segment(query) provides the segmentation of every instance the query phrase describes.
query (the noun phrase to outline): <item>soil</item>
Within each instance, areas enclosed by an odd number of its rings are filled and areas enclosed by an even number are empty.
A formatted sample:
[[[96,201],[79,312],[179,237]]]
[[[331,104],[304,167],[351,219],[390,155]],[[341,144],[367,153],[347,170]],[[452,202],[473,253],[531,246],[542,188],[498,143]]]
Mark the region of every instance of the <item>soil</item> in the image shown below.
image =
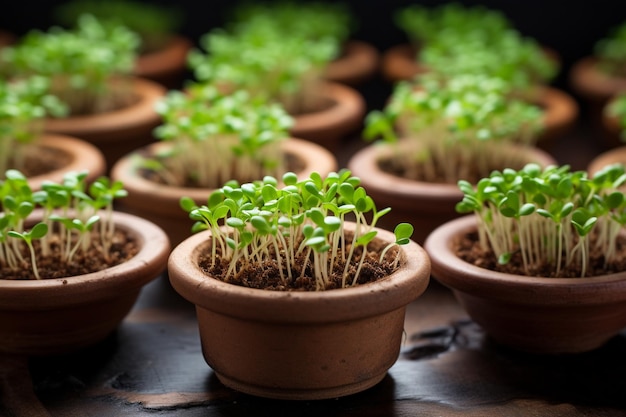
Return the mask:
[[[262,263],[252,264],[245,267],[238,263],[238,271],[234,277],[224,277],[229,265],[225,260],[211,268],[209,248],[199,257],[199,266],[208,276],[236,285],[252,288],[279,291],[317,291],[316,284],[310,261],[303,256],[296,260],[295,265],[292,269],[294,280],[282,282],[280,276],[277,263],[273,260],[268,260]],[[380,253],[382,245],[376,246],[373,241],[370,245],[360,272],[358,281],[355,285],[361,285],[387,277],[395,270],[392,264],[399,248],[395,247],[389,250],[383,262],[379,262]],[[345,266],[344,262],[338,262],[335,266],[324,290],[336,289],[341,288],[343,271]],[[349,267],[347,283],[351,283],[362,254],[362,246],[354,251],[353,261]],[[287,277],[287,271],[283,270],[285,277]],[[302,269],[303,264],[305,268],[303,273]]]
[[[135,240],[124,231],[118,230],[115,233],[109,259],[105,259],[99,245],[93,245],[85,253],[78,251],[74,257],[72,263],[68,264],[61,260],[60,249],[58,244],[54,242],[55,236],[50,236],[52,240],[52,254],[44,258],[40,254],[40,246],[38,241],[33,242],[37,255],[37,268],[42,279],[51,279],[76,276],[103,270],[122,263],[136,255],[139,249]],[[22,252],[25,262],[22,269],[14,270],[4,266],[0,269],[0,278],[14,280],[31,280],[36,279],[32,271],[29,250],[25,246]],[[98,232],[92,232],[92,238],[93,242],[99,242]]]
[[[71,156],[67,153],[61,150],[44,146],[29,146],[27,150],[25,150],[25,157],[23,163],[18,167],[14,161],[9,161],[9,166],[19,170],[27,177],[32,177],[49,173],[49,172],[60,169],[71,162]]]
[[[459,257],[467,262],[482,268],[507,273],[540,277],[556,277],[554,265],[539,265],[530,269],[528,275],[524,270],[520,253],[515,253],[507,264],[503,265],[498,263],[497,258],[492,250],[483,250],[478,243],[478,237],[476,231],[455,239],[454,251]],[[616,247],[617,255],[614,262],[605,265],[605,256],[599,249],[593,249],[594,245],[593,236],[590,234],[590,258],[587,267],[586,277],[603,275],[626,271],[626,237],[620,236]],[[581,276],[581,270],[580,265],[570,265],[561,269],[559,277],[570,278],[577,278]]]

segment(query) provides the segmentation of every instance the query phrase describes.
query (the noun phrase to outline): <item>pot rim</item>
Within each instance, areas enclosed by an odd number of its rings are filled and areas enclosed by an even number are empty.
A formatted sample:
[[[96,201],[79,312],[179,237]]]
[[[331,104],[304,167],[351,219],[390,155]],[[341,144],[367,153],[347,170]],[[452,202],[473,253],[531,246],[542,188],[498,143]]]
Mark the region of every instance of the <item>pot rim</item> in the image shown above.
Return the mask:
[[[626,272],[583,278],[547,278],[508,274],[479,267],[463,261],[452,252],[453,241],[456,236],[476,229],[476,215],[470,214],[445,223],[433,231],[425,241],[424,247],[431,258],[433,278],[452,289],[482,298],[491,298],[506,302],[531,305],[537,304],[554,305],[592,305],[621,302],[626,301]]]
[[[364,41],[352,39],[345,41],[343,47],[344,55],[337,58],[329,63],[323,77],[329,81],[344,83],[350,85],[358,84],[373,76],[378,68],[380,55],[378,50],[372,45]]]
[[[394,146],[386,143],[373,143],[356,152],[348,162],[348,167],[354,175],[361,179],[361,185],[374,195],[393,195],[396,200],[397,207],[413,207],[418,203],[422,210],[440,211],[443,206],[447,207],[462,200],[463,195],[456,184],[438,183],[412,180],[394,175],[383,170],[379,166],[378,161],[391,155],[394,151]],[[538,148],[512,144],[512,152],[526,152],[545,166],[557,163],[548,152]]]
[[[125,199],[131,201],[139,207],[139,203],[147,209],[154,208],[154,204],[158,204],[160,209],[171,206],[177,213],[182,211],[179,205],[180,197],[189,196],[198,204],[205,204],[209,194],[214,190],[209,188],[183,187],[161,184],[147,179],[137,173],[137,169],[133,161],[134,156],[138,155],[140,151],[173,146],[166,142],[157,142],[141,148],[123,157],[115,163],[111,171],[111,177],[116,180],[122,180],[129,194]],[[308,157],[315,155],[314,163],[305,163],[303,169],[297,174],[300,179],[309,177],[313,171],[330,172],[337,169],[337,163],[335,157],[328,150],[317,144],[302,139],[288,138],[281,143],[282,150],[287,154],[292,154],[307,162],[303,155]],[[122,205],[131,205],[131,203],[121,202]]]
[[[399,248],[403,251],[404,266],[386,278],[370,283],[354,287],[322,291],[276,291],[248,288],[228,283],[209,277],[197,267],[197,257],[210,232],[204,231],[190,237],[178,245],[171,253],[168,264],[169,277],[173,287],[182,296],[200,308],[235,317],[257,321],[300,323],[312,323],[335,322],[372,316],[404,307],[424,292],[429,282],[430,270],[430,260],[424,249],[413,241]],[[395,239],[392,232],[379,228],[377,238],[387,242]]]
[[[582,58],[575,62],[572,67],[569,74],[569,83],[575,91],[591,100],[600,101],[604,101],[609,99],[614,96],[617,91],[626,89],[626,79],[609,75],[598,70],[599,57],[591,55]]]
[[[166,94],[166,88],[157,82],[135,76],[126,76],[121,78],[131,82],[133,90],[138,97],[137,101],[131,105],[123,108],[96,114],[80,115],[58,118],[45,118],[45,131],[58,132],[81,138],[85,135],[89,137],[101,129],[110,132],[97,142],[114,142],[119,140],[114,132],[124,131],[145,125],[147,121],[158,124],[160,117],[154,109],[155,103]]]
[[[147,78],[170,75],[172,72],[185,71],[187,54],[193,45],[189,38],[178,33],[169,33],[167,43],[159,50],[141,54],[137,57],[133,73],[135,76]]]
[[[166,269],[166,263],[170,250],[169,238],[160,227],[138,216],[120,212],[113,212],[116,228],[130,232],[137,240],[140,250],[135,256],[125,262],[101,271],[70,277],[36,280],[10,280],[0,279],[0,309],[31,310],[36,309],[43,310],[57,307],[89,303],[99,299],[116,297],[123,292],[138,289],[161,274]],[[66,300],[70,293],[72,300]]]

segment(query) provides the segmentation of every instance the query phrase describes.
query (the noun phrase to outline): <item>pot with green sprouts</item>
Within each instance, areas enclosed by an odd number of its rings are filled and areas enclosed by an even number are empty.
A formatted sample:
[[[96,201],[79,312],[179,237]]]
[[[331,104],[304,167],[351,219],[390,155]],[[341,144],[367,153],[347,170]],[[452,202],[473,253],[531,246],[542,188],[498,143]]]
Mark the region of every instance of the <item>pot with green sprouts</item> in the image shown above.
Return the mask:
[[[90,169],[90,181],[105,173],[104,159],[99,150],[80,139],[44,132],[45,117],[49,115],[62,116],[67,113],[67,107],[55,96],[49,93],[50,79],[40,74],[13,81],[0,79],[0,172],[3,173],[9,169],[16,169],[27,175],[31,187],[39,189],[44,178],[60,180],[65,171]]]
[[[225,92],[209,83],[190,83],[183,91],[171,90],[157,105],[156,111],[162,118],[162,124],[156,127],[154,134],[161,141],[133,151],[125,156],[112,168],[112,178],[123,181],[130,194],[121,205],[122,209],[148,218],[165,229],[174,244],[184,240],[192,223],[180,210],[179,201],[183,195],[191,196],[200,205],[210,190],[216,189],[232,178],[244,183],[269,175],[280,177],[287,170],[296,171],[300,175],[307,175],[315,169],[325,173],[336,169],[336,160],[330,152],[313,143],[289,137],[288,129],[294,121],[278,103],[271,103],[244,90]]]
[[[568,166],[551,166],[543,168],[535,164],[529,164],[519,170],[509,169],[497,171],[473,184],[466,181],[458,182],[464,198],[457,205],[458,212],[474,214],[448,222],[432,232],[424,245],[433,262],[433,277],[451,288],[472,319],[482,326],[488,336],[502,344],[526,351],[551,354],[584,352],[602,346],[625,326],[626,278],[624,260],[626,240],[623,227],[626,222],[626,201],[623,191],[626,173],[622,165],[608,165],[591,176],[584,171],[571,171]]]
[[[294,137],[313,140],[331,149],[335,141],[359,126],[365,110],[364,99],[353,88],[324,80],[323,75],[329,63],[339,52],[339,44],[334,36],[312,33],[305,29],[286,34],[273,16],[264,13],[253,18],[242,18],[234,22],[230,27],[215,29],[203,36],[200,41],[203,51],[199,49],[192,50],[189,55],[189,64],[197,81],[215,84],[228,91],[244,90],[267,101],[281,104],[289,114],[294,117],[295,122],[290,131]]]
[[[421,247],[411,240],[413,228],[410,224],[398,224],[394,233],[377,227],[377,223],[390,209],[379,210],[351,171],[344,170],[323,176],[315,172],[303,179],[288,171],[281,180],[271,177],[247,183],[230,182],[208,196],[205,204],[199,205],[184,197],[180,204],[195,222],[194,234],[175,248],[169,260],[168,273],[174,289],[196,306],[204,357],[223,383],[237,390],[262,397],[303,400],[331,398],[359,392],[379,382],[398,357],[402,336],[406,305],[423,293],[429,280],[429,261]]]
[[[626,138],[626,93],[618,93],[604,105],[602,116],[602,122],[603,132],[606,136],[606,138],[613,146],[609,149],[595,156],[588,164],[587,171],[592,174],[602,169],[607,165],[616,164],[626,165],[626,146],[623,145]]]
[[[135,75],[159,82],[173,88],[181,82],[180,78],[186,67],[186,56],[191,47],[191,41],[178,33],[183,22],[183,17],[182,9],[173,5],[168,6],[142,2],[137,0],[72,0],[61,4],[54,9],[55,20],[67,27],[73,27],[82,14],[91,14],[101,21],[111,21],[115,24],[121,24],[137,34],[140,41],[132,72]]]
[[[365,121],[364,138],[380,141],[359,151],[348,162],[349,168],[362,179],[364,185],[375,199],[393,208],[390,218],[395,222],[408,221],[417,226],[416,240],[421,243],[431,229],[441,223],[458,215],[453,208],[461,196],[455,184],[460,179],[474,181],[496,169],[511,167],[520,168],[531,161],[545,165],[555,162],[550,155],[534,146],[544,121],[541,109],[534,105],[509,97],[510,85],[501,79],[475,74],[458,76],[448,79],[438,77],[435,73],[421,76],[418,82],[401,82],[397,84],[389,101],[383,109],[370,112]]]
[[[61,182],[45,181],[40,190],[32,190],[25,176],[18,170],[8,170],[0,184],[0,300],[0,352],[24,355],[46,355],[70,352],[100,341],[113,331],[131,308],[142,286],[159,275],[164,270],[170,246],[166,236],[158,227],[138,217],[116,212],[113,208],[113,201],[126,195],[122,184],[102,177],[89,184],[87,172],[67,172]]]
[[[30,31],[17,43],[0,51],[1,71],[7,80],[17,80],[35,75],[44,76],[50,80],[49,93],[55,96],[68,107],[67,115],[60,117],[46,117],[44,127],[46,131],[77,137],[96,145],[105,155],[108,167],[112,166],[113,162],[130,147],[137,147],[152,140],[150,133],[152,128],[158,124],[159,119],[153,108],[155,101],[165,93],[165,88],[155,82],[131,76],[139,37],[121,24],[105,24],[91,15],[81,15],[75,28],[65,29],[54,27],[45,32],[37,30]]]

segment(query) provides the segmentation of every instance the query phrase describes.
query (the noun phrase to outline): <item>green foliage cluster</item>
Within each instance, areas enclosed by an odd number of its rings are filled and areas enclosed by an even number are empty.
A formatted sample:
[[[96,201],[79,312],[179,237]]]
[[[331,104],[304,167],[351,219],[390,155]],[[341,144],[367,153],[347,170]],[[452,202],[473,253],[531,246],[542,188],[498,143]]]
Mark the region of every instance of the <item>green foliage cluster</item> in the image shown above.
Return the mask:
[[[473,185],[466,181],[459,181],[458,185],[465,197],[456,206],[458,213],[476,213],[480,243],[484,249],[492,248],[501,263],[507,263],[514,252],[520,252],[526,273],[544,265],[551,266],[557,278],[562,269],[571,264],[580,265],[582,278],[586,274],[589,258],[592,231],[595,244],[605,256],[605,262],[608,263],[615,259],[617,238],[626,223],[626,200],[621,189],[626,181],[626,172],[621,164],[609,165],[589,178],[585,171],[571,171],[568,166],[551,166],[544,169],[535,164],[529,164],[518,171],[507,169],[494,172]]]
[[[287,2],[269,6],[253,4],[241,9],[229,26],[213,30],[200,38],[200,45],[205,52],[197,49],[190,51],[188,61],[197,80],[211,82],[232,89],[244,89],[256,96],[261,96],[268,100],[281,103],[290,114],[306,112],[319,106],[319,82],[328,63],[340,53],[341,41],[345,34],[340,32],[341,25],[347,18],[340,8],[331,5],[295,4]]]
[[[35,29],[26,34],[16,45],[4,48],[0,52],[0,62],[5,76],[9,79],[17,79],[34,75],[41,75],[51,78],[51,93],[68,105],[71,114],[85,114],[101,112],[109,109],[111,91],[109,82],[112,77],[131,73],[134,66],[139,39],[135,33],[120,25],[104,24],[91,15],[81,15],[75,28],[68,30],[58,27],[52,27],[46,33]]]
[[[366,115],[364,135],[366,139],[382,138],[386,142],[396,144],[398,152],[394,157],[394,163],[400,167],[406,177],[417,178],[416,169],[421,168],[420,180],[434,181],[444,177],[446,182],[454,183],[476,169],[481,176],[488,175],[493,168],[493,161],[500,161],[499,166],[505,166],[514,156],[500,145],[513,142],[533,145],[542,126],[542,113],[541,108],[512,97],[510,85],[501,79],[477,74],[466,74],[444,79],[437,74],[429,73],[410,81],[401,82],[396,85],[389,101],[383,110],[375,110]]]
[[[166,183],[179,186],[191,183],[199,187],[217,188],[229,180],[235,178],[243,182],[261,178],[265,175],[282,175],[286,170],[286,158],[281,148],[282,141],[288,137],[288,130],[294,121],[279,104],[269,103],[260,97],[252,97],[247,91],[239,90],[226,94],[211,83],[191,83],[183,91],[171,90],[155,107],[164,122],[154,130],[156,138],[173,144],[152,158],[143,160],[142,165],[156,172]]]
[[[283,187],[279,187],[277,179],[269,176],[257,181],[242,184],[232,181],[210,194],[205,205],[199,207],[189,198],[181,198],[181,206],[196,222],[191,231],[211,230],[211,261],[214,266],[218,258],[228,260],[227,280],[248,265],[270,259],[276,262],[283,283],[297,279],[292,271],[301,255],[305,254],[304,265],[297,265],[304,272],[308,264],[314,272],[317,290],[325,289],[332,271],[339,265],[345,265],[342,277],[342,287],[354,285],[357,281],[365,256],[363,251],[356,271],[350,276],[348,268],[355,257],[355,249],[360,246],[366,248],[378,233],[374,228],[378,219],[388,212],[389,208],[378,211],[372,199],[361,186],[358,178],[352,176],[349,170],[331,173],[324,179],[316,172],[301,181],[291,171],[282,176]],[[396,229],[396,242],[390,243],[380,255],[382,261],[392,245],[408,243],[414,227],[402,222]],[[347,218],[353,218],[356,225],[353,235],[347,235],[344,225]],[[368,213],[371,217],[371,223],[366,219]]]
[[[179,29],[183,21],[183,13],[181,8],[171,5],[165,6],[153,2],[149,3],[135,0],[72,0],[58,6],[54,11],[56,20],[65,26],[71,27],[75,25],[81,15],[90,13],[101,21],[112,21],[114,25],[123,25],[138,34],[141,39],[141,52],[148,52],[157,50],[163,46],[174,32]]]
[[[599,40],[594,46],[594,53],[599,59],[600,68],[612,75],[622,77],[626,76],[626,21],[621,24],[611,29],[606,37]]]
[[[557,61],[548,55],[534,39],[522,36],[502,12],[481,6],[464,6],[457,3],[450,3],[437,7],[428,7],[420,5],[412,5],[396,12],[396,22],[419,47],[418,59],[430,70],[450,76],[461,74],[486,74],[504,79],[521,92],[527,90],[537,83],[549,81],[556,76],[559,68]]]
[[[626,94],[622,93],[618,93],[609,103],[604,110],[607,116],[616,118],[618,122],[621,129],[621,133],[622,140],[626,140]]]
[[[6,171],[10,165],[14,168],[21,167],[28,148],[39,136],[43,129],[41,122],[46,115],[62,116],[66,114],[68,108],[55,96],[49,94],[50,80],[43,76],[34,76],[11,82],[0,78],[0,172]]]
[[[23,255],[23,246],[27,245],[34,275],[37,279],[41,279],[37,266],[37,258],[50,256],[53,245],[60,247],[60,262],[71,263],[78,251],[86,251],[94,246],[108,259],[115,229],[112,216],[113,212],[113,200],[127,195],[120,181],[112,182],[106,177],[100,178],[90,185],[86,184],[87,172],[68,172],[61,183],[45,182],[40,191],[32,191],[25,176],[18,170],[8,170],[5,175],[7,179],[0,181],[0,266],[16,270],[24,269],[28,263]],[[43,218],[27,231],[26,227],[29,217],[36,208],[42,210]],[[97,227],[99,239],[91,238],[93,229]],[[41,248],[36,252],[33,243],[37,239]],[[58,224],[58,229],[54,229],[53,223]]]

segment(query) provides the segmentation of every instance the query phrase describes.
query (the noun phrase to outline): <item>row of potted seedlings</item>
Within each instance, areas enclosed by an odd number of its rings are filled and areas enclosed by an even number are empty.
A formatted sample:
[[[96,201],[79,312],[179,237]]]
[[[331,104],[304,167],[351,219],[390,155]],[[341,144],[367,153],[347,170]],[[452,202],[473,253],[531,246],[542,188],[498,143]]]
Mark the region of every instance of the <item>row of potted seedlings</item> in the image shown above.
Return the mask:
[[[13,81],[3,84],[4,105],[15,99],[20,105],[0,107],[4,149],[43,147],[60,132],[89,140],[107,155],[96,154],[97,165],[76,166],[59,177],[44,175],[41,181],[10,168],[1,183],[0,256],[2,270],[31,270],[34,279],[2,279],[0,285],[1,352],[44,355],[66,352],[98,342],[117,327],[134,303],[141,287],[167,269],[174,289],[196,305],[205,359],[225,385],[251,394],[286,399],[331,398],[364,390],[380,381],[399,355],[406,306],[426,291],[433,261],[433,277],[454,289],[468,313],[498,341],[524,350],[546,353],[579,352],[599,347],[626,325],[617,312],[601,333],[596,318],[624,303],[622,268],[605,253],[614,253],[619,263],[622,243],[624,169],[617,165],[586,172],[571,172],[535,146],[550,129],[550,109],[542,98],[549,87],[536,85],[536,69],[512,78],[488,56],[473,70],[463,60],[447,66],[450,40],[431,38],[420,47],[431,57],[424,75],[397,83],[386,108],[366,115],[364,137],[386,139],[353,156],[347,169],[339,169],[332,153],[336,140],[362,124],[364,102],[346,86],[328,81],[331,65],[347,35],[308,33],[298,25],[287,38],[278,28],[289,27],[301,5],[284,11],[282,27],[259,5],[241,11],[231,26],[210,33],[201,41],[204,51],[194,50],[187,57],[198,81],[168,93],[156,83],[152,93],[140,98],[139,86],[152,83],[133,76],[133,50],[115,82],[150,120],[140,127],[116,109],[105,124],[132,127],[128,137],[111,143],[112,133],[88,135],[85,129],[98,123],[78,108],[98,102],[78,91],[65,100],[53,88],[92,85],[89,79],[33,72],[41,63],[28,45],[48,42],[51,53],[69,50],[84,54],[85,46],[64,29],[33,35],[17,46],[1,52]],[[304,102],[295,94],[303,91],[348,92],[358,99],[345,108],[321,104],[328,119],[348,118],[349,127],[333,139],[327,126],[315,133],[307,129]],[[92,251],[121,261],[115,266],[96,266],[76,276],[53,276],[43,270],[49,251],[59,266]],[[103,40],[116,36],[130,46],[136,35],[119,25],[103,24],[92,16],[80,17],[77,38]],[[489,312],[479,301],[493,295],[492,284],[504,286],[498,307],[520,298],[518,291],[536,293],[540,308],[524,298],[519,315]],[[457,245],[468,240],[502,265],[512,265],[521,258],[524,268],[491,273],[480,260],[458,260]],[[232,65],[232,45],[247,43],[250,70]],[[57,128],[49,110],[68,111],[82,128]],[[321,54],[317,66],[293,58],[306,51]],[[503,20],[489,18],[510,31],[501,41],[509,45],[520,41]],[[51,319],[51,312],[67,299],[70,305],[59,312],[72,318]],[[576,320],[570,320],[571,304],[579,304],[589,301]],[[426,183],[426,200],[414,199],[416,183]],[[574,264],[576,278],[565,278],[559,272]],[[280,38],[292,40],[286,51],[273,47]],[[560,271],[541,279],[541,271],[552,264]],[[486,32],[473,35],[478,46],[492,37]],[[124,52],[107,50],[98,58],[105,61]],[[4,165],[13,169],[20,161],[17,151]],[[453,222],[447,221],[472,210],[478,215]],[[569,102],[556,113],[576,114]],[[320,340],[328,341],[332,351],[320,353]],[[571,122],[558,117],[557,131]],[[293,346],[291,358],[279,346]],[[104,306],[115,305],[115,313],[104,313]],[[575,294],[573,302],[560,297],[565,293]],[[302,78],[320,87],[303,87]],[[46,332],[32,329],[43,322]],[[273,51],[264,58],[257,50]],[[462,234],[451,229],[459,222]]]

